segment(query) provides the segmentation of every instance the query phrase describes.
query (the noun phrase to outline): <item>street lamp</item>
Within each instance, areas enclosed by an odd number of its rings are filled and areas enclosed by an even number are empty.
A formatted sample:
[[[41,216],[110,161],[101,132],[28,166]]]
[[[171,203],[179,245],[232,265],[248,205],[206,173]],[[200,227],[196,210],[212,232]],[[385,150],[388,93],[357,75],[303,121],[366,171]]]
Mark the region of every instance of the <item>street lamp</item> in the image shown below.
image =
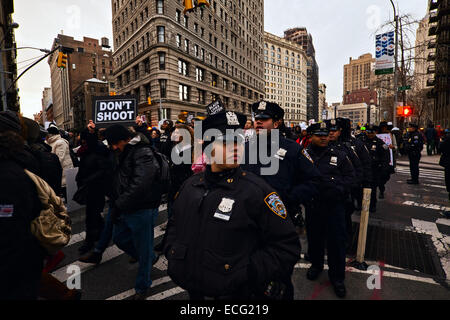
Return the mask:
[[[398,71],[397,73],[398,65],[398,17],[396,8],[394,3],[393,0],[390,0],[391,3],[394,11],[395,27],[395,57],[394,78],[394,97],[393,118],[393,126],[397,128],[397,116],[396,112],[398,104]]]

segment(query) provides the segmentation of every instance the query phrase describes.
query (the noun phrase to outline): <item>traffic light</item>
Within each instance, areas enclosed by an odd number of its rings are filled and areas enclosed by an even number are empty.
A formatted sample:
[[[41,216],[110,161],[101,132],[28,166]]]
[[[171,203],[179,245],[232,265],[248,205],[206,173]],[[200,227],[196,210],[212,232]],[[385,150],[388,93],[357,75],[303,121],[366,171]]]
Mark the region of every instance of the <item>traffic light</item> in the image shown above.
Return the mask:
[[[402,117],[409,117],[413,115],[414,114],[414,110],[413,107],[409,106],[401,106],[397,108],[397,116]]]
[[[204,8],[204,7],[208,7],[210,6],[209,1],[205,0],[198,0],[197,5],[197,7]]]
[[[194,6],[194,0],[184,0],[184,6],[185,8],[183,12],[185,15],[187,12],[191,12],[194,11],[195,7]]]
[[[412,116],[413,112],[413,111],[412,107],[408,106],[404,106],[406,107],[403,107],[403,116],[406,117]]]
[[[57,67],[60,68],[66,68],[67,66],[68,55],[63,53],[64,52],[59,52],[58,54]]]
[[[147,98],[148,104],[149,105],[153,104],[152,103],[151,97],[149,97]]]

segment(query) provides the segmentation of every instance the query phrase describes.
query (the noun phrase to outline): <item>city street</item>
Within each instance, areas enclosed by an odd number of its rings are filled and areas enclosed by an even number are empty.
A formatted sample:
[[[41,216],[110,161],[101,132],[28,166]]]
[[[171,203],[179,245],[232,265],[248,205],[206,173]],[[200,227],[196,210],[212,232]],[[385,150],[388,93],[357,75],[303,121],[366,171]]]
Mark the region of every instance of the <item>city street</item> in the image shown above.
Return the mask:
[[[366,255],[366,262],[370,265],[381,266],[381,290],[371,290],[367,288],[367,282],[372,271],[362,271],[347,267],[346,281],[348,292],[347,299],[450,299],[449,281],[450,277],[449,251],[450,239],[450,220],[443,217],[443,210],[450,210],[450,206],[444,184],[444,173],[439,166],[423,163],[434,160],[424,155],[421,165],[432,169],[421,169],[421,186],[411,186],[406,184],[409,174],[408,167],[400,165],[388,184],[384,200],[379,200],[378,211],[370,216]],[[114,246],[110,246],[104,254],[102,263],[98,266],[89,265],[77,262],[78,250],[84,237],[84,211],[72,212],[73,226],[72,240],[64,250],[66,257],[53,273],[60,281],[66,281],[70,275],[67,271],[72,263],[81,267],[81,288],[83,292],[83,299],[103,300],[108,299],[124,300],[132,297],[134,292],[133,288],[138,265],[129,263],[129,258]],[[328,280],[325,271],[315,283],[305,279],[309,262],[299,258],[293,277],[295,288],[295,299],[337,299]],[[160,257],[152,272],[153,285],[147,300],[182,300],[188,298],[187,293],[173,283],[166,273],[167,263],[164,257]],[[162,205],[155,232],[156,243],[160,242],[164,231],[160,228],[166,223],[166,206]],[[307,248],[302,234],[303,252]],[[354,214],[354,222],[359,222],[359,216]],[[353,258],[349,253],[348,260]]]

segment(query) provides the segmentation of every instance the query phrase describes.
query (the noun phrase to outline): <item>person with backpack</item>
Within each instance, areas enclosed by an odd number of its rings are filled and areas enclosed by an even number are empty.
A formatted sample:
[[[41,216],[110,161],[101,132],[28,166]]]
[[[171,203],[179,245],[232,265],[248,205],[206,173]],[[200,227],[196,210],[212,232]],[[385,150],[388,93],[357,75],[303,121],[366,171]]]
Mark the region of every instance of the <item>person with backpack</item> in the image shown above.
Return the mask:
[[[160,176],[161,168],[147,138],[141,134],[133,135],[126,127],[119,125],[114,125],[105,130],[105,136],[111,149],[118,154],[118,160],[113,175],[111,202],[111,217],[114,224],[113,233],[113,241],[119,248],[139,262],[139,268],[135,286],[136,294],[134,300],[144,300],[152,283],[151,276],[152,261],[155,257],[153,250],[154,230],[154,224],[158,214],[158,210],[161,200],[161,185]]]

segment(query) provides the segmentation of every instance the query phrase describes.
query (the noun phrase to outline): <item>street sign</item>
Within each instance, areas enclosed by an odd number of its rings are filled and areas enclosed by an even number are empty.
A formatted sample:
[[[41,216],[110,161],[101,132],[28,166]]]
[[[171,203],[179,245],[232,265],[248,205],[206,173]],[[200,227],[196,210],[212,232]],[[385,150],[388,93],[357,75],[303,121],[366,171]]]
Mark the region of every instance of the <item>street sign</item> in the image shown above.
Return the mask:
[[[411,86],[409,85],[407,86],[400,87],[399,86],[398,91],[406,91],[411,89]]]

